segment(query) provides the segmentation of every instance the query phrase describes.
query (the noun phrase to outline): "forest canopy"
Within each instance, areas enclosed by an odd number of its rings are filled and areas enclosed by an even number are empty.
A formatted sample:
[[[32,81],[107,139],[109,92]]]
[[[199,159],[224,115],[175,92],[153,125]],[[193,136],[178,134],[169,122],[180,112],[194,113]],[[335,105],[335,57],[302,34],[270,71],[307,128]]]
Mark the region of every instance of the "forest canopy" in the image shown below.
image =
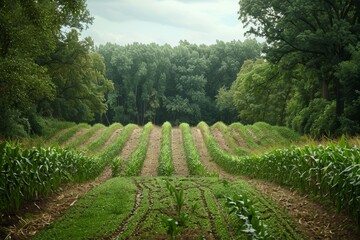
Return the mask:
[[[41,134],[44,116],[68,121],[110,124],[114,122],[144,124],[149,121],[159,125],[169,120],[174,125],[184,122],[195,124],[203,120],[209,124],[219,121],[230,123],[238,121],[249,124],[261,121],[276,125],[288,126],[301,133],[315,136],[347,134],[358,134],[360,130],[360,2],[352,0],[347,1],[333,0],[326,1],[318,0],[285,1],[275,0],[240,0],[239,18],[247,28],[249,36],[264,39],[264,44],[250,38],[244,41],[235,40],[231,42],[218,41],[211,45],[197,45],[182,39],[177,46],[137,43],[129,44],[124,46],[113,43],[96,46],[90,37],[81,38],[81,32],[92,24],[94,20],[87,8],[85,0],[50,0],[36,1],[5,0],[0,2],[0,136],[25,136],[31,134]]]

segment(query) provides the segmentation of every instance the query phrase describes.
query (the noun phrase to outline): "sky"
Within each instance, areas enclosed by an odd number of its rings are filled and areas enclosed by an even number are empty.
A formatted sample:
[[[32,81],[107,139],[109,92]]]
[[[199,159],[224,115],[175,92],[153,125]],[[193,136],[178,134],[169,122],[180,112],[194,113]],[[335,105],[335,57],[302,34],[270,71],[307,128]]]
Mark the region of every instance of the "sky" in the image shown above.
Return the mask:
[[[238,18],[238,13],[239,7],[238,0],[87,0],[87,6],[91,14],[95,18],[94,23],[81,35],[84,37],[91,36],[96,45],[104,44],[108,42],[124,45],[136,42],[148,44],[149,43],[156,43],[161,45],[167,43],[173,46],[177,46],[180,40],[186,40],[192,43],[209,45],[216,43],[216,40],[221,40],[227,42],[234,40],[245,40],[243,27],[241,22]]]

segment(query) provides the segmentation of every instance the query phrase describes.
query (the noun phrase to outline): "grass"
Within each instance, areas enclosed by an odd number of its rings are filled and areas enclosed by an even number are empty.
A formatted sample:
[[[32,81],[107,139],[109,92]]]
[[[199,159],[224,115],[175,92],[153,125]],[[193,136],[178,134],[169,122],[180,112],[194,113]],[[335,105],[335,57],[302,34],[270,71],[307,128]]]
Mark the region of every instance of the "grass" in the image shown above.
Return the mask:
[[[69,143],[67,144],[66,148],[71,149],[75,149],[77,148],[84,143],[86,143],[95,133],[101,129],[105,128],[106,127],[102,124],[96,124],[93,126],[88,130]]]
[[[173,198],[166,188],[165,179],[176,186],[181,183],[184,193],[184,204],[181,210],[189,214],[187,223],[183,226],[179,226],[177,237],[196,239],[201,237],[210,238],[210,232],[219,239],[230,239],[230,235],[237,239],[247,239],[248,234],[238,231],[238,221],[230,216],[226,205],[226,196],[236,194],[247,195],[257,209],[267,209],[266,204],[274,204],[262,196],[243,181],[237,181],[230,184],[226,184],[218,178],[185,178],[181,177],[161,178],[147,178],[143,177],[127,178],[120,177],[112,179],[90,191],[84,196],[68,211],[43,231],[36,235],[34,239],[90,239],[106,237],[125,239],[129,238],[144,239],[167,239],[167,229],[162,219],[176,214]],[[302,239],[293,223],[289,224],[285,213],[280,210],[269,209],[265,211],[259,211],[260,218],[271,227],[269,234],[275,239]],[[121,236],[116,230],[122,229]],[[192,211],[194,204],[198,206]],[[213,216],[212,220],[208,216]],[[137,199],[136,195],[141,196]]]
[[[57,143],[55,144],[61,145],[63,144],[73,136],[81,129],[86,128],[90,128],[90,125],[85,123],[80,123],[82,124],[78,124],[72,127],[62,134],[58,134],[54,136],[54,137],[49,140],[49,143],[52,144]]]

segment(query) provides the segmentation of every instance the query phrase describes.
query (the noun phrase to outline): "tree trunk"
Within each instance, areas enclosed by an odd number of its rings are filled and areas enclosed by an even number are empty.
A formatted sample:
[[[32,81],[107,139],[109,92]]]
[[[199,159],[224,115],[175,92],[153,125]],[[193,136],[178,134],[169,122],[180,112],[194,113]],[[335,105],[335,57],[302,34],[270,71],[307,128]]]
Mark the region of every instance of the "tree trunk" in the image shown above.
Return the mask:
[[[329,81],[326,79],[322,79],[321,82],[321,93],[323,98],[327,100],[331,99],[330,98],[329,93]]]
[[[342,86],[339,80],[337,79],[335,79],[336,97],[336,116],[339,117],[343,115],[345,106],[343,92]]]

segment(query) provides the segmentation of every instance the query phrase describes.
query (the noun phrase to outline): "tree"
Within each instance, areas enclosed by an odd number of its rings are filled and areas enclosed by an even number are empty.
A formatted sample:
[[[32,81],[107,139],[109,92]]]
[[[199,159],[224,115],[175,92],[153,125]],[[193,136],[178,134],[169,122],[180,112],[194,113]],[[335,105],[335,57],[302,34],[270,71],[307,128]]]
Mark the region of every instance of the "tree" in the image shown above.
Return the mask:
[[[32,130],[30,120],[38,102],[47,99],[49,100],[53,98],[55,93],[54,85],[47,72],[47,68],[42,65],[39,60],[45,55],[50,54],[56,47],[57,41],[63,37],[62,29],[67,28],[73,28],[82,29],[91,23],[92,19],[89,14],[86,8],[85,0],[72,0],[56,1],[50,0],[34,1],[5,0],[0,2],[0,93],[1,97],[0,104],[1,111],[0,118],[1,125],[0,130],[0,134],[11,135],[23,135]]]
[[[336,0],[302,0],[292,1],[270,0],[240,0],[240,17],[246,26],[250,27],[248,33],[267,38],[267,46],[265,50],[267,59],[273,63],[278,63],[290,69],[295,69],[298,64],[302,64],[307,70],[316,74],[315,80],[320,81],[320,87],[319,91],[324,99],[329,100],[335,99],[336,104],[336,115],[339,121],[344,114],[345,106],[345,97],[344,90],[348,82],[337,74],[338,68],[342,62],[350,60],[353,53],[350,49],[356,46],[360,38],[360,24],[359,5],[358,1],[348,0],[344,1]],[[356,88],[349,94],[354,95]]]

